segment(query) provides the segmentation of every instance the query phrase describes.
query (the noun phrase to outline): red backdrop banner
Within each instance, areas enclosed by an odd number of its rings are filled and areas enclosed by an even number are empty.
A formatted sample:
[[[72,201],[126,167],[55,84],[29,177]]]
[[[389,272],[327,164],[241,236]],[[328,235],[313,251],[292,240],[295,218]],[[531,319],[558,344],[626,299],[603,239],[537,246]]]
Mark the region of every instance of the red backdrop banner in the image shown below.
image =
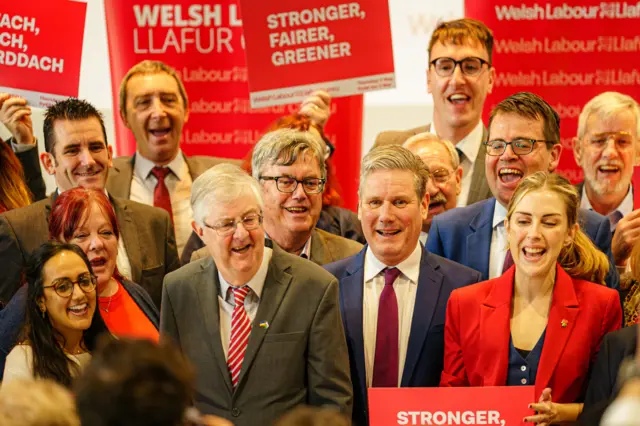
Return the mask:
[[[497,72],[497,78],[492,93],[488,98],[484,113],[487,118],[492,107],[509,95],[521,91],[530,91],[543,97],[561,116],[561,140],[564,147],[558,170],[575,183],[583,179],[582,170],[576,165],[573,154],[573,137],[577,135],[578,118],[583,106],[593,97],[605,91],[617,91],[640,99],[640,36],[637,29],[640,24],[640,7],[634,2],[604,2],[600,0],[560,1],[541,2],[532,0],[465,1],[465,16],[481,20],[492,30],[495,38],[493,62]]]
[[[528,404],[534,402],[534,386],[513,386],[507,387],[410,388],[369,388],[369,399],[370,426],[414,425],[489,425],[506,426],[527,425],[522,421],[525,416],[533,415],[533,411],[528,409]]]
[[[41,2],[27,1],[3,2],[0,11],[0,92],[7,92],[24,97],[32,107],[46,107],[59,100],[78,95],[80,70],[86,11],[86,3],[64,0],[52,0]]]
[[[243,16],[251,103],[254,108],[301,101],[313,90],[322,89],[336,97],[395,87],[394,66],[388,0],[345,1],[341,0],[285,0],[273,1],[253,0],[240,0]]]
[[[254,110],[250,109],[241,15],[237,0],[216,0],[205,3],[191,0],[105,0],[117,144],[118,155],[131,155],[135,150],[135,141],[132,134],[124,125],[118,114],[119,83],[130,67],[145,59],[160,60],[174,67],[180,74],[189,96],[190,112],[188,123],[184,126],[181,147],[187,155],[212,155],[229,158],[242,158],[273,120],[298,110],[299,104],[282,105]],[[336,147],[334,162],[342,188],[344,204],[352,209],[356,206],[362,127],[362,96],[336,99],[332,103],[332,115],[325,131]]]

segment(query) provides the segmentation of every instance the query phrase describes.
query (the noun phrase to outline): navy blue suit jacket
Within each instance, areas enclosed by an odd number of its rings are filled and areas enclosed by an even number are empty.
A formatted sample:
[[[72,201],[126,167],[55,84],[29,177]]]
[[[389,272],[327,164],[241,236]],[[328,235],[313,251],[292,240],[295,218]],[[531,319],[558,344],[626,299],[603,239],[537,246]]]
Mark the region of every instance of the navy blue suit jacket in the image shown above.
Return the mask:
[[[478,272],[423,250],[420,263],[420,270],[415,305],[403,374],[401,380],[401,387],[438,387],[443,367],[444,347],[444,324],[446,307],[450,294],[454,289],[481,281],[481,276]],[[354,390],[353,422],[355,426],[368,426],[367,392],[363,332],[363,308],[364,264],[367,245],[357,255],[323,266],[339,280],[341,313],[348,346],[351,374]]]
[[[496,201],[494,197],[463,208],[456,208],[434,217],[430,228],[426,246],[429,251],[464,265],[481,272],[484,281],[489,279],[489,262],[492,233],[492,222]],[[607,218],[593,211],[579,209],[579,221],[582,229],[600,250],[608,256],[610,263],[610,268],[606,278],[607,287],[619,289],[619,276],[612,256],[610,223]]]

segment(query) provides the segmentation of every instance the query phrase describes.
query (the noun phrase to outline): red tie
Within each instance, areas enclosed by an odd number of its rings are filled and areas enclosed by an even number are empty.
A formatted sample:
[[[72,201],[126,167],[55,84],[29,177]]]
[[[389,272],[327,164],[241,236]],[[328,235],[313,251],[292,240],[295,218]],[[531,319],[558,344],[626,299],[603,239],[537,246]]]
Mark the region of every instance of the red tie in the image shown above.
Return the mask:
[[[513,258],[511,254],[510,250],[507,250],[506,256],[504,261],[503,266],[502,273],[505,273],[514,263]]]
[[[173,217],[172,210],[171,201],[168,189],[165,183],[165,177],[171,172],[169,168],[160,167],[156,166],[151,170],[151,174],[153,174],[157,179],[157,183],[154,190],[154,195],[153,206],[161,208],[168,212],[173,223]]]
[[[399,344],[398,305],[396,295],[392,285],[401,272],[396,268],[385,268],[385,286],[380,296],[378,313],[374,367],[372,387],[398,387],[399,354]]]
[[[244,304],[245,299],[250,290],[249,286],[244,286],[239,288],[233,287],[229,288],[234,292],[235,306],[232,316],[231,329],[231,336],[227,360],[228,367],[231,375],[231,378],[234,389],[237,387],[238,382],[251,328],[250,321],[245,309]]]

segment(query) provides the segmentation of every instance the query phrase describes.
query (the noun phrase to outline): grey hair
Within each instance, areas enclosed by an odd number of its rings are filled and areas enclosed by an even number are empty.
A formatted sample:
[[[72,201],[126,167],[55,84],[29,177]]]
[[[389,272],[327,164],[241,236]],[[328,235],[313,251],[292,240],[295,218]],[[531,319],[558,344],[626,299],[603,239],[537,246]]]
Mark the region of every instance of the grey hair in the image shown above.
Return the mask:
[[[252,157],[252,172],[255,179],[259,179],[264,167],[271,165],[291,166],[301,157],[307,153],[312,154],[318,162],[321,173],[321,178],[326,178],[326,168],[324,158],[324,143],[319,137],[312,133],[286,128],[282,128],[265,134],[255,145]]]
[[[247,194],[253,194],[261,210],[264,208],[264,204],[261,191],[258,182],[237,165],[223,163],[215,166],[209,169],[201,175],[193,182],[191,190],[191,203],[194,220],[198,226],[203,227],[205,218],[211,214],[212,206],[216,203],[228,204]]]
[[[375,147],[366,154],[362,161],[360,175],[360,182],[358,191],[359,197],[362,201],[362,193],[366,178],[373,172],[381,170],[404,170],[412,172],[414,179],[414,183],[415,191],[419,202],[424,198],[428,181],[430,177],[430,173],[426,165],[419,157],[400,145],[391,144]]]
[[[449,154],[452,166],[456,171],[460,164],[460,160],[459,155],[453,143],[446,139],[443,139],[432,133],[428,132],[424,132],[414,135],[405,141],[402,146],[415,153],[414,149],[416,150],[425,144],[431,142],[436,142],[443,145]]]
[[[626,110],[632,112],[636,120],[636,136],[640,136],[640,108],[637,102],[630,96],[617,92],[610,91],[601,93],[590,100],[584,107],[579,117],[578,124],[578,131],[577,135],[578,139],[583,139],[587,131],[587,121],[592,114],[597,114],[600,119],[607,119],[616,114]]]

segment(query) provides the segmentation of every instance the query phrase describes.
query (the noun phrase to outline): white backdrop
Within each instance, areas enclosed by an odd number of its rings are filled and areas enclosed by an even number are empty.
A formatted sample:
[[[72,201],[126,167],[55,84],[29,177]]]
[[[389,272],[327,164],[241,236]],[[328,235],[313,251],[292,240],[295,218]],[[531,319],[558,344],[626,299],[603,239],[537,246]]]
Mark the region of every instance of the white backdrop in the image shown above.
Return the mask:
[[[427,55],[426,50],[431,33],[439,20],[447,20],[463,17],[464,5],[463,0],[440,1],[436,0],[389,0],[397,85],[396,89],[370,93],[364,96],[363,138],[363,154],[368,151],[377,133],[383,130],[414,127],[430,122],[432,113],[432,103],[426,89],[426,71]],[[113,116],[109,61],[103,0],[85,0],[88,6],[87,11],[80,81],[79,97],[90,101],[103,112],[109,140],[115,152]],[[33,116],[36,134],[42,144],[42,111],[35,110]],[[49,176],[45,176],[49,193],[56,185]],[[0,136],[7,137],[6,129],[0,127]]]

